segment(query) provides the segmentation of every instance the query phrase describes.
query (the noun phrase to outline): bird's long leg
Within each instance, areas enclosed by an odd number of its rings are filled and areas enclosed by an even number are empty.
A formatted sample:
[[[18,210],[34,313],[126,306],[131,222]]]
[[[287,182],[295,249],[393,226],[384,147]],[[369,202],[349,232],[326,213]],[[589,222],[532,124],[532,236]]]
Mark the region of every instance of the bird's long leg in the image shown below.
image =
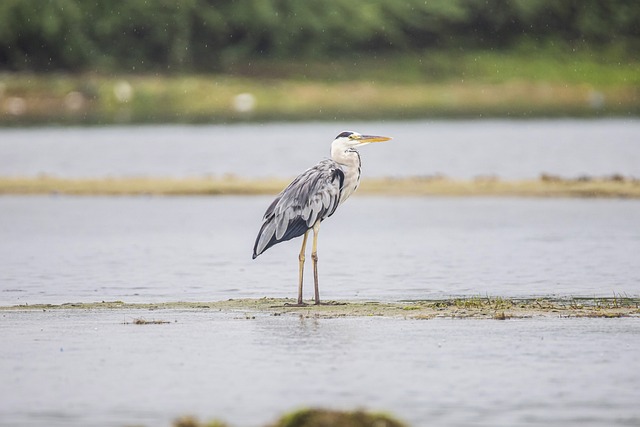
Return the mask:
[[[303,305],[303,277],[305,257],[306,245],[308,234],[310,230],[307,230],[304,235],[303,238],[301,250],[299,256],[299,277],[298,300],[298,305]]]
[[[313,227],[314,236],[313,237],[312,255],[313,267],[314,278],[315,296],[315,304],[318,305],[320,304],[319,292],[317,263],[318,259],[317,252],[317,242],[320,225],[320,221],[317,221]]]

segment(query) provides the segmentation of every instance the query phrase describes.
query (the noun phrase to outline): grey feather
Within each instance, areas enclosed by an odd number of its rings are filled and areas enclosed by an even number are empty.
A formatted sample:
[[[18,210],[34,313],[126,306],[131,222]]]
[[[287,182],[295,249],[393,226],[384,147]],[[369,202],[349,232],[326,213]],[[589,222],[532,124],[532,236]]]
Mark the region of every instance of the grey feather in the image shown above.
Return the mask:
[[[280,242],[289,240],[302,235],[318,221],[322,221],[334,213],[339,204],[345,176],[339,164],[333,160],[327,159],[302,173],[289,184],[276,198],[265,212],[261,229],[256,239],[254,247],[253,259],[270,247]]]

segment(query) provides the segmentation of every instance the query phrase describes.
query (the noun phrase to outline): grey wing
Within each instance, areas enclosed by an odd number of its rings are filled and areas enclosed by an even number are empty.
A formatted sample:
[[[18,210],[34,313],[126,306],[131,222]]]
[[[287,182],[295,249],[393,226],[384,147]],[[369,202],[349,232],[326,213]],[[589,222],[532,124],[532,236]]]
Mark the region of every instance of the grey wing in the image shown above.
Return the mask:
[[[265,213],[262,226],[254,245],[253,255],[254,259],[268,248],[276,244],[302,235],[316,223],[332,215],[338,207],[344,179],[344,173],[338,164],[331,160],[325,160],[304,172],[291,182],[274,200]]]

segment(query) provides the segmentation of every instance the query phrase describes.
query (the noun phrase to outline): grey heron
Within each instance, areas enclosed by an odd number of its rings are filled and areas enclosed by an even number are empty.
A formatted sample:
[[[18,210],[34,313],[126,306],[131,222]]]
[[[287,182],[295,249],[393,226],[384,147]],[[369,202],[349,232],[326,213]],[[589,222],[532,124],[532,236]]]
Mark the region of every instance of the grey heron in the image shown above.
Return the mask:
[[[312,253],[315,293],[315,305],[320,304],[318,281],[317,254],[317,241],[321,222],[332,215],[341,204],[345,202],[359,186],[361,173],[361,159],[356,148],[370,143],[388,141],[390,137],[359,134],[351,131],[344,131],[339,134],[331,144],[331,158],[323,160],[298,176],[278,195],[265,212],[262,225],[255,242],[253,252],[253,259],[275,244],[303,236],[299,259],[298,305],[304,305],[302,296],[305,255],[308,234],[313,229]]]

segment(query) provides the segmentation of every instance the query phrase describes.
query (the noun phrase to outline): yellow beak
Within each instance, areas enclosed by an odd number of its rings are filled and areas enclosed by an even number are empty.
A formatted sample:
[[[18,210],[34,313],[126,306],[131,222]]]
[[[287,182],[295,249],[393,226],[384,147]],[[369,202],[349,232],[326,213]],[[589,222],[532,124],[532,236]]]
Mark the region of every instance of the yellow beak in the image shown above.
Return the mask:
[[[387,141],[392,139],[393,138],[384,136],[366,135],[362,135],[359,139],[360,143],[365,143],[382,142]]]

